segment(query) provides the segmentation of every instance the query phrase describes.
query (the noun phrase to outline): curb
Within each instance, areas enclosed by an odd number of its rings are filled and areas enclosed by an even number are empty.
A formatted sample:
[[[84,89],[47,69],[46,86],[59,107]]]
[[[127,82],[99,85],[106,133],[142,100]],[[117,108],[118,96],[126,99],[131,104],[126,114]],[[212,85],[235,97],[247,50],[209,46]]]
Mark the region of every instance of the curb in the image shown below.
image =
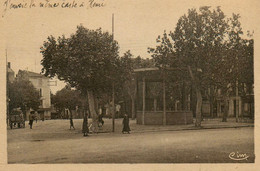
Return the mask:
[[[200,130],[213,129],[217,129],[234,128],[239,128],[250,127],[254,127],[254,125],[239,125],[237,126],[218,126],[220,127],[216,126],[207,126],[203,127],[203,126],[199,128],[193,127],[188,128],[172,129],[167,129],[151,130],[143,130],[137,131],[139,130],[133,131],[132,129],[131,134],[135,133],[139,133],[154,132],[160,132],[179,131],[196,130]],[[116,132],[106,131],[101,131],[97,133],[88,133],[93,135],[102,134],[116,134],[120,133],[121,135],[121,132],[117,132],[116,130]]]
[[[166,131],[164,132],[169,131],[178,131],[193,130],[197,130],[212,129],[218,129],[233,128],[237,128],[250,127],[254,127],[254,125],[242,125],[240,126],[232,126],[216,127],[208,127],[194,128],[196,127],[192,128],[188,128],[174,129],[176,130],[172,129],[170,129],[166,130],[168,129],[162,130],[164,129],[160,130],[151,130],[135,131],[131,131],[131,133],[138,133],[153,132],[162,132]]]

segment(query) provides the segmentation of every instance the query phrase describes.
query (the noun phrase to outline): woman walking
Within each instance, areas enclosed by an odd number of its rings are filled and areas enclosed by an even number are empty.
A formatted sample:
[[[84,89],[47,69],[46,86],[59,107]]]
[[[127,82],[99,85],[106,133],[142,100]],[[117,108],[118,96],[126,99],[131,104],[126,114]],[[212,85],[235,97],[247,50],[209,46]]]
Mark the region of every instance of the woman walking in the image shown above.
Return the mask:
[[[129,125],[129,119],[127,114],[124,115],[123,124],[123,128],[122,133],[128,132],[126,133],[130,134],[129,130],[130,131],[131,131]]]
[[[88,126],[88,116],[85,112],[84,116],[82,130],[83,136],[88,136],[89,131]]]

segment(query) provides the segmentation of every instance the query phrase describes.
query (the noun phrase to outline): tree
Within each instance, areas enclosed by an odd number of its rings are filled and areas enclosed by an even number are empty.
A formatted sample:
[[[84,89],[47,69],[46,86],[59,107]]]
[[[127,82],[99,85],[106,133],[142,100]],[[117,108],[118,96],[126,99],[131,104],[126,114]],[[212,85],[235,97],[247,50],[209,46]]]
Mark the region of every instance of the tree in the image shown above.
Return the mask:
[[[40,96],[39,92],[33,85],[29,80],[19,79],[15,79],[13,83],[8,82],[8,86],[9,106],[9,112],[10,112],[15,108],[19,108],[19,106],[24,113],[29,109],[31,108],[36,111],[39,107],[40,103]]]
[[[104,32],[100,29],[94,30],[90,30],[82,26],[78,26],[75,34],[72,34],[69,38],[65,38],[65,36],[59,37],[56,40],[53,36],[49,36],[41,48],[41,52],[43,56],[41,63],[43,67],[42,72],[47,76],[52,77],[57,76],[59,79],[69,83],[73,87],[79,90],[88,97],[89,110],[96,128],[98,123],[97,112],[97,97],[100,92],[109,92],[112,88],[112,82],[117,79],[119,62],[118,51],[118,44],[108,32]]]
[[[188,10],[188,14],[181,16],[174,31],[169,33],[168,35],[164,32],[163,36],[157,38],[157,42],[161,44],[155,48],[150,48],[149,52],[153,53],[153,57],[156,61],[158,66],[167,65],[177,68],[182,72],[178,74],[186,76],[188,71],[190,77],[196,93],[196,121],[195,126],[200,127],[201,123],[202,91],[201,91],[211,87],[222,88],[226,98],[230,92],[229,84],[238,78],[239,66],[233,64],[235,59],[235,63],[238,64],[241,59],[238,56],[241,44],[241,34],[243,33],[240,27],[239,16],[234,14],[232,18],[227,18],[219,7],[215,9],[211,10],[210,7],[204,6],[197,11],[196,9],[192,9]],[[234,54],[234,50],[238,53]]]
[[[124,84],[122,85],[124,85],[121,90],[121,93],[123,96],[124,92],[125,91],[126,91],[128,96],[130,96],[131,100],[131,105],[132,119],[135,119],[136,115],[135,117],[136,112],[135,105],[136,100],[137,86],[136,88],[137,81],[135,76],[134,69],[141,68],[154,67],[155,65],[155,63],[153,59],[148,59],[150,58],[144,59],[139,56],[135,57],[134,57],[130,51],[131,50],[129,50],[124,53],[124,54],[120,59],[121,76],[122,78],[121,79]]]
[[[124,53],[123,58],[122,56],[120,60],[121,62],[121,68],[124,68],[122,76],[124,77],[124,87],[123,91],[126,90],[131,99],[131,105],[132,119],[135,119],[135,106],[136,90],[137,92],[136,86],[135,79],[133,71],[134,67],[133,56],[130,51],[129,49],[128,51]]]
[[[69,87],[71,86],[66,86],[66,87],[59,91],[58,90],[54,96],[53,94],[52,100],[52,104],[60,111],[64,111],[66,108],[69,109],[71,115],[72,113],[71,111],[76,109],[76,106],[82,106],[85,104],[82,104],[84,100],[81,97],[81,95],[79,91],[77,90],[73,90]]]

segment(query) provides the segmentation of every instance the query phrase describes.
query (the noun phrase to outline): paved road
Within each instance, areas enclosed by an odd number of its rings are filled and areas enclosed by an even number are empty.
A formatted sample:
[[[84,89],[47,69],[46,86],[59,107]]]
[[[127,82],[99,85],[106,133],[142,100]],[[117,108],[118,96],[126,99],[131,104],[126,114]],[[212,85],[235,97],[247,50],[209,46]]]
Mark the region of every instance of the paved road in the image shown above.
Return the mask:
[[[204,130],[172,131],[148,132],[144,133],[122,134],[104,133],[92,135],[84,138],[80,132],[80,127],[75,130],[70,130],[66,128],[69,121],[57,121],[58,123],[50,121],[45,121],[36,123],[31,131],[27,126],[25,129],[18,129],[8,130],[8,163],[228,163],[239,162],[250,163],[254,162],[254,128],[238,128],[216,129]],[[234,159],[248,158],[243,160],[234,160]],[[230,154],[233,159],[230,159]]]

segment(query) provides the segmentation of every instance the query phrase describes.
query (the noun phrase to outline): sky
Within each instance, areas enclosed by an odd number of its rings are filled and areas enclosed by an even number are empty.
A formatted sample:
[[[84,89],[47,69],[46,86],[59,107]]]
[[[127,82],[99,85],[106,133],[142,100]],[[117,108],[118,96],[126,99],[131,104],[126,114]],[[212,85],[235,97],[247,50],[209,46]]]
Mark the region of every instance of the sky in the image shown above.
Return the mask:
[[[94,0],[105,5],[104,7],[86,8],[87,7],[70,9],[66,8],[41,8],[37,7],[33,8],[13,9],[8,9],[4,14],[3,3],[1,13],[5,15],[0,19],[1,23],[1,41],[1,58],[6,57],[8,62],[11,62],[12,69],[17,73],[19,69],[32,71],[39,73],[42,67],[40,63],[42,56],[40,52],[40,47],[50,34],[56,37],[63,35],[68,36],[75,32],[77,25],[81,24],[85,27],[92,29],[102,28],[102,30],[112,33],[112,15],[114,12],[114,38],[118,41],[120,48],[120,56],[129,49],[134,56],[139,55],[144,58],[148,58],[151,56],[147,52],[147,47],[155,47],[157,36],[162,34],[165,30],[168,32],[174,30],[177,22],[180,17],[187,13],[188,9],[193,8],[198,8],[205,5],[214,7],[220,6],[224,13],[229,17],[234,13],[238,13],[242,16],[240,20],[244,31],[248,30],[256,32],[259,24],[257,17],[259,2],[255,0],[244,1],[232,0],[221,1],[197,0],[130,0]],[[57,86],[50,86],[53,93],[64,87],[64,83],[58,81]],[[49,0],[50,3],[74,2],[72,0]],[[10,0],[9,3],[28,2],[32,0]],[[88,3],[88,0],[74,0],[79,3],[82,2]],[[33,0],[36,3],[43,2],[46,0]]]

